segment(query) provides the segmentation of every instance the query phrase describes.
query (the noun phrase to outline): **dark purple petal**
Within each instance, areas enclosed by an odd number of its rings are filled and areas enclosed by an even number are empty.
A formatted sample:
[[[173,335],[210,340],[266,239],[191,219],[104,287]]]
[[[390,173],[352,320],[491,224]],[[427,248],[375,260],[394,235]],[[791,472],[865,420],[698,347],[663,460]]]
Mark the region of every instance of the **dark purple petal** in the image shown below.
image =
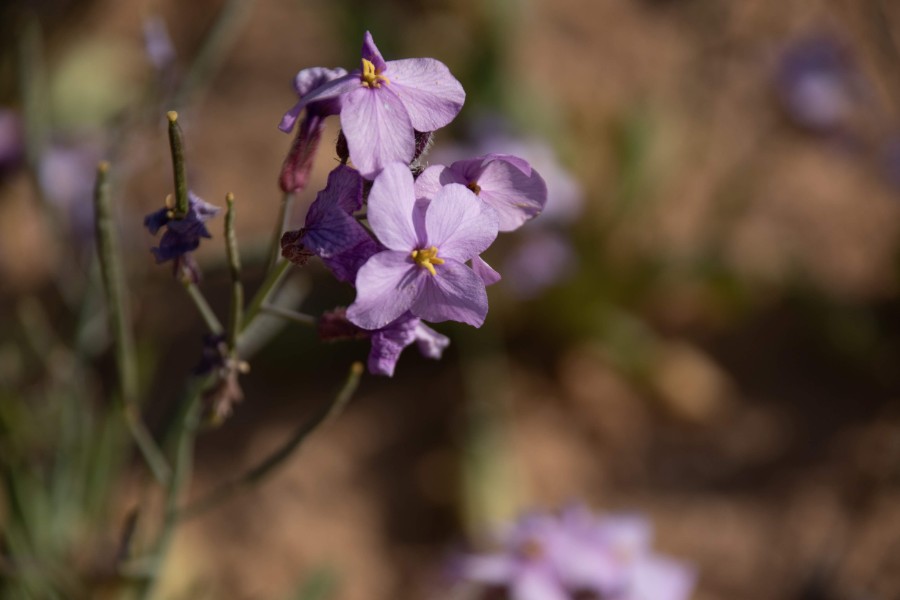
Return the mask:
[[[425,58],[388,61],[385,74],[390,80],[389,88],[393,89],[405,106],[413,127],[419,131],[434,131],[449,124],[461,110],[465,100],[465,93],[461,84],[451,74],[446,65],[434,59]]]
[[[151,251],[155,257],[157,263],[160,263],[177,258],[198,248],[200,243],[200,235],[193,233],[180,233],[175,231],[170,228],[163,234],[158,247],[151,248]]]
[[[297,193],[306,187],[316,151],[318,147],[324,127],[324,119],[316,115],[307,115],[307,118],[303,120],[289,152],[283,164],[279,180],[280,189],[285,193]]]
[[[487,296],[484,283],[472,270],[454,259],[446,259],[444,263],[435,266],[436,275],[432,276],[424,269],[415,267],[420,275],[421,285],[420,291],[410,309],[413,314],[427,321],[438,322],[453,320],[469,324],[479,328],[483,323],[488,310]]]
[[[352,284],[356,281],[360,268],[374,255],[384,249],[368,236],[357,244],[335,255],[321,258],[335,277],[340,281]]]
[[[384,168],[374,182],[368,198],[367,218],[372,229],[382,244],[393,250],[410,252],[418,246],[418,237],[414,221],[415,196],[412,176],[408,168],[403,163],[391,163]]]
[[[415,152],[415,140],[413,127],[403,103],[387,85],[377,88],[359,87],[344,97],[341,115],[341,125],[349,147],[351,160],[356,168],[368,179],[374,178],[384,166],[392,162],[402,162],[408,166]]]
[[[501,275],[479,256],[474,256],[471,261],[473,270],[482,280],[487,287],[501,281]]]
[[[350,214],[362,208],[363,179],[356,170],[344,165],[339,165],[329,173],[325,189],[319,192],[316,199],[310,207],[306,219],[307,228],[312,226],[319,214],[336,209],[347,214]]]
[[[372,256],[360,269],[356,279],[357,298],[347,311],[347,315],[351,322],[365,329],[373,330],[383,328],[408,310],[420,292],[425,277],[430,277],[425,270],[417,267],[407,252],[385,251]]]
[[[441,189],[428,206],[425,217],[425,223],[428,239],[427,244],[438,247],[439,257],[454,259],[461,262],[468,261],[488,248],[497,237],[497,218],[495,212],[477,199],[474,193],[460,184],[448,184]]]
[[[370,32],[366,30],[361,52],[362,58],[372,62],[377,72],[383,72],[386,68],[386,64],[380,52],[375,44],[372,36]]]
[[[159,229],[166,225],[170,221],[169,217],[170,209],[166,208],[162,208],[145,216],[144,221],[144,226],[149,230],[150,234],[155,236],[158,233]]]

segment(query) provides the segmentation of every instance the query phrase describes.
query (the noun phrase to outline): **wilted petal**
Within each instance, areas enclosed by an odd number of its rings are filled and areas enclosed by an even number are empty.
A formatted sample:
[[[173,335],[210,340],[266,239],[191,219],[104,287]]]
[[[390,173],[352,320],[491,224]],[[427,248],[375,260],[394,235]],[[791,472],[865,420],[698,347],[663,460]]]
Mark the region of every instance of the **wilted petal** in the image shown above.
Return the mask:
[[[403,163],[391,163],[386,166],[375,180],[368,198],[367,220],[381,243],[392,250],[409,252],[418,246],[418,237],[414,221],[415,196],[412,176],[408,168]]]
[[[156,235],[160,229],[168,223],[170,219],[169,218],[170,209],[166,208],[162,208],[145,216],[144,221],[144,226],[147,228],[151,235]]]
[[[425,216],[425,224],[428,235],[428,243],[437,247],[441,258],[455,259],[461,262],[467,261],[487,249],[497,237],[497,218],[493,211],[480,202],[470,190],[459,184],[448,184],[441,189],[428,206]]]
[[[406,108],[413,127],[419,131],[433,131],[449,124],[461,110],[465,100],[465,93],[461,84],[452,75],[446,65],[434,59],[428,58],[388,61],[385,74],[390,80],[389,87],[395,91]]]
[[[424,356],[435,360],[440,359],[444,351],[450,342],[449,338],[439,333],[426,325],[417,319],[416,321],[415,336],[416,342],[420,352]]]
[[[349,320],[360,327],[371,330],[383,328],[408,310],[418,295],[422,286],[423,277],[428,277],[427,272],[415,266],[407,252],[385,251],[371,257],[360,269],[356,279],[357,296],[355,302],[346,310]]]
[[[528,176],[515,164],[502,160],[494,160],[485,166],[476,183],[480,188],[479,197],[498,212],[500,231],[510,231],[518,228],[527,221],[540,213],[547,201],[547,186],[537,171],[532,170]]]
[[[316,115],[310,115],[303,120],[289,152],[283,164],[279,180],[280,189],[285,193],[295,193],[303,190],[306,186],[313,163],[313,159],[324,129],[324,119]]]
[[[471,261],[473,270],[482,280],[486,286],[492,285],[498,282],[502,279],[501,275],[495,270],[479,256],[474,256]]]
[[[356,170],[344,165],[339,165],[329,173],[325,188],[317,194],[316,200],[311,206],[306,220],[308,225],[312,216],[321,211],[336,208],[348,214],[355,212],[362,207],[362,192],[363,180]]]
[[[341,124],[348,143],[351,160],[364,177],[371,179],[375,177],[384,166],[392,162],[401,162],[408,165],[415,153],[415,143],[413,127],[402,103],[388,86],[377,88],[359,88],[344,97],[344,105],[341,112]]]
[[[367,235],[357,244],[329,257],[322,257],[323,261],[332,273],[339,281],[354,284],[360,269],[373,255],[383,250],[379,245]]]
[[[438,322],[453,320],[469,324],[479,328],[483,323],[488,310],[487,295],[483,281],[470,269],[456,260],[449,258],[444,263],[435,266],[436,275],[432,276],[423,269],[415,268],[422,275],[421,290],[410,309],[413,314],[427,321]],[[360,277],[366,269],[367,265],[360,272]]]

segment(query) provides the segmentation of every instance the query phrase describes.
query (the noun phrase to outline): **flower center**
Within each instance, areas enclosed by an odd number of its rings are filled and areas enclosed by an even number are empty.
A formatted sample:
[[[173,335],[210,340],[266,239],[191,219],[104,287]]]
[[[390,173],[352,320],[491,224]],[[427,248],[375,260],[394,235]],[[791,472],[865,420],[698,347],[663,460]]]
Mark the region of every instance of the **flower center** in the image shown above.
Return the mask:
[[[381,82],[390,83],[389,79],[382,75],[380,71],[376,69],[373,63],[363,57],[362,62],[361,82],[364,87],[368,87],[381,88]]]
[[[476,181],[472,180],[474,181],[469,182],[466,187],[472,191],[477,195],[479,195],[481,191],[481,188]]]
[[[442,265],[445,261],[442,259],[437,257],[438,250],[434,245],[429,248],[424,248],[411,251],[411,256],[415,263],[420,267],[427,269],[432,276],[437,275],[433,265]]]

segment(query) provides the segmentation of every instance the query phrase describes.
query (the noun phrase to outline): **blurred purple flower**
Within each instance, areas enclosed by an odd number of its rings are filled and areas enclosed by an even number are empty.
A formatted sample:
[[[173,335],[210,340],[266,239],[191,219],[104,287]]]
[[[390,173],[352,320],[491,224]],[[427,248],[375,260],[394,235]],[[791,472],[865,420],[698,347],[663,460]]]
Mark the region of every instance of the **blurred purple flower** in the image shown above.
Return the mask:
[[[46,198],[64,214],[74,238],[87,244],[93,240],[94,228],[93,191],[97,164],[101,156],[101,151],[96,144],[87,142],[72,144],[55,143],[48,146],[42,155],[38,167],[38,178],[41,189]]]
[[[23,161],[25,154],[25,149],[21,119],[17,112],[10,109],[0,108],[0,176],[17,168]]]
[[[392,163],[376,178],[368,199],[368,221],[378,239],[388,249],[372,256],[359,271],[356,279],[357,299],[348,309],[348,318],[361,328],[373,330],[383,328],[408,311],[422,319],[433,322],[455,320],[479,327],[487,314],[487,297],[483,280],[464,264],[484,251],[497,237],[497,215],[484,203],[478,201],[470,190],[460,184],[449,184],[443,187],[426,207],[416,202],[413,178],[406,164]]]
[[[547,185],[535,169],[525,160],[512,155],[502,154],[490,154],[474,159],[456,161],[449,166],[433,165],[420,174],[416,181],[416,197],[432,198],[445,184],[458,183],[466,186],[497,212],[499,219],[499,230],[505,232],[514,230],[541,213],[547,200]]]
[[[362,207],[363,179],[356,170],[341,164],[329,174],[327,185],[317,196],[307,213],[304,227],[297,231],[285,232],[281,242],[283,255],[296,264],[305,264],[307,257],[315,255],[320,257],[338,280],[353,284],[361,266],[381,248],[352,214]]]
[[[448,338],[432,329],[410,313],[405,314],[383,328],[372,331],[362,329],[347,320],[345,309],[337,309],[324,314],[319,321],[319,337],[324,340],[353,339],[371,339],[371,348],[368,359],[369,372],[376,375],[393,376],[396,365],[403,350],[415,342],[422,356],[436,360],[440,359],[444,350],[450,343]]]
[[[408,165],[415,155],[416,147],[415,131],[426,132],[433,131],[447,125],[459,112],[465,100],[465,91],[443,63],[431,58],[408,59],[385,62],[374,42],[370,33],[366,32],[362,48],[361,68],[330,81],[305,94],[295,106],[285,114],[279,127],[286,132],[291,131],[301,110],[310,103],[336,98],[342,99],[341,125],[349,147],[349,154],[354,164],[366,178],[373,179],[388,162],[400,161]]]
[[[339,114],[341,110],[341,101],[340,96],[323,100],[311,102],[306,105],[306,114],[299,127],[297,135],[284,162],[279,180],[280,189],[287,194],[301,191],[306,186],[313,163],[313,159],[323,133],[325,118],[331,115]],[[346,75],[346,71],[342,69],[311,68],[302,70],[296,76],[294,82],[295,90],[301,99],[311,91],[331,81]],[[293,117],[299,115],[299,111]]]
[[[504,591],[511,600],[570,600],[583,597],[613,598],[617,600],[687,600],[694,585],[695,575],[693,570],[684,564],[655,554],[650,547],[651,534],[649,525],[644,519],[634,516],[595,517],[582,507],[572,507],[561,515],[535,514],[527,516],[501,534],[499,541],[502,551],[493,554],[465,556],[457,564],[457,574],[461,579]]]
[[[143,20],[144,47],[147,57],[156,70],[162,73],[168,71],[175,61],[176,53],[165,20],[158,16],[151,16]]]
[[[545,289],[563,280],[574,272],[577,259],[576,252],[566,236],[556,231],[548,229],[527,230],[516,247],[512,249],[503,264],[506,279],[515,293],[524,299],[535,297]]]
[[[220,208],[205,202],[193,193],[189,191],[189,208],[187,214],[179,220],[174,217],[173,208],[168,206],[147,215],[144,220],[144,225],[152,235],[156,235],[161,228],[167,227],[158,246],[151,249],[158,263],[180,258],[199,247],[201,238],[211,238],[210,234],[206,227],[205,223],[219,212]]]
[[[847,125],[853,111],[861,100],[863,87],[861,77],[848,51],[834,37],[820,34],[796,40],[785,49],[780,59],[775,80],[777,97],[784,112],[798,126],[817,133],[826,133],[838,131]]]

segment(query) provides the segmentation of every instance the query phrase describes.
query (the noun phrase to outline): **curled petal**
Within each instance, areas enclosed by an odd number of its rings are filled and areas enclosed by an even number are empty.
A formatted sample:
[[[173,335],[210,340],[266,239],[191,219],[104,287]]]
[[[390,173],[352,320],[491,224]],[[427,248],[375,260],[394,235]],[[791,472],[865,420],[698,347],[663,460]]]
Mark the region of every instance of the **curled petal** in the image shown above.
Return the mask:
[[[385,73],[390,80],[389,87],[395,91],[406,108],[413,127],[419,131],[433,131],[449,124],[461,110],[465,100],[465,93],[460,83],[452,75],[446,65],[434,59],[425,58],[388,61]]]
[[[308,105],[313,102],[323,101],[337,98],[360,87],[357,74],[351,73],[327,82],[311,91],[300,99],[283,117],[279,125],[279,129],[286,133],[291,131],[301,111]]]
[[[486,286],[492,285],[498,282],[502,279],[501,275],[479,256],[474,256],[471,261],[473,270],[482,280]]]
[[[488,308],[487,296],[484,284],[474,272],[462,263],[452,259],[446,259],[444,263],[436,266],[436,274],[431,276],[423,269],[416,269],[421,273],[425,274],[421,281],[421,290],[410,309],[413,314],[427,321],[438,322],[453,320],[479,327],[483,324]]]
[[[368,360],[369,371],[373,374],[388,376],[393,376],[396,364],[403,350],[416,339],[416,325],[421,322],[418,319],[409,315],[399,319],[386,327],[372,334],[371,341],[371,348]]]
[[[359,270],[356,280],[357,298],[347,311],[347,318],[359,327],[371,330],[383,328],[407,311],[420,293],[424,277],[428,276],[424,270],[416,267],[407,252],[385,251],[372,256]]]
[[[372,62],[376,70],[380,72],[385,70],[386,64],[379,50],[375,44],[371,32],[367,31],[364,35],[364,39],[361,52],[362,58]]]

